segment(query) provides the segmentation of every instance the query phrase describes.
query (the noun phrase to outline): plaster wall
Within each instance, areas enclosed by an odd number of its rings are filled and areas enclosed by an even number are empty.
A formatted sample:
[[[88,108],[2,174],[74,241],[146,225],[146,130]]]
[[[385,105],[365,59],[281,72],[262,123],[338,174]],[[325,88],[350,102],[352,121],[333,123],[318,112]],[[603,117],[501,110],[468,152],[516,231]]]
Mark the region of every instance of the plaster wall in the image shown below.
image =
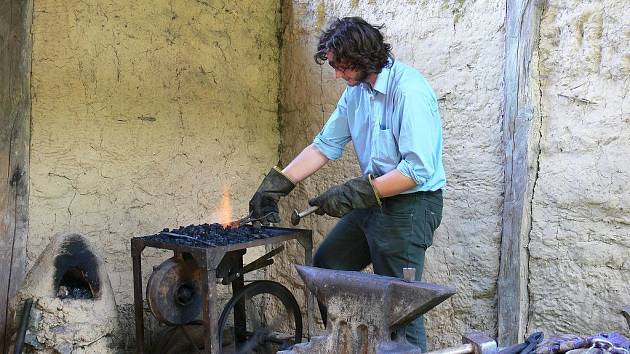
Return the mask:
[[[461,334],[472,328],[496,336],[496,295],[503,196],[502,121],[505,1],[351,0],[284,0],[281,11],[278,1],[115,2],[41,0],[33,4],[32,117],[30,223],[27,249],[29,268],[56,232],[79,232],[101,245],[123,324],[132,324],[130,238],[181,225],[216,221],[222,193],[228,188],[235,217],[247,211],[247,201],[264,174],[279,159],[285,165],[311,141],[334,109],[345,83],[334,80],[333,69],[316,65],[311,57],[320,31],[332,17],[355,15],[385,26],[384,31],[397,59],[415,67],[430,80],[439,99],[444,131],[444,160],[447,176],[443,221],[427,254],[424,280],[456,287],[459,293],[426,316],[430,348],[458,344]],[[540,123],[532,134],[541,154],[528,157],[536,169],[529,248],[529,320],[526,333],[539,329],[551,334],[566,332],[589,334],[601,330],[626,330],[618,316],[619,305],[630,303],[629,191],[630,110],[628,77],[630,73],[628,11],[622,1],[610,0],[603,5],[589,1],[544,1],[534,72],[540,92]],[[304,209],[308,199],[332,185],[360,174],[351,145],[341,160],[332,162],[299,186],[281,206],[286,221],[292,208]],[[297,242],[289,242],[284,256],[269,268],[270,276],[293,286],[302,302],[304,290],[291,263],[303,263],[303,253]],[[314,230],[317,245],[337,220],[313,215],[304,219],[301,226]],[[152,267],[170,255],[147,249],[144,260],[145,283]]]
[[[166,227],[218,221],[217,208],[224,192],[228,192],[235,218],[246,213],[249,198],[263,176],[278,160],[279,133],[278,129],[279,49],[277,30],[279,22],[279,2],[274,0],[212,1],[64,1],[43,0],[34,2],[32,69],[32,115],[30,224],[27,251],[29,268],[56,232],[76,232],[87,236],[101,248],[118,305],[123,325],[133,326],[130,237],[156,233]],[[152,267],[171,255],[148,248],[144,253],[144,285]],[[133,327],[128,327],[124,332],[133,333]]]
[[[627,328],[620,314],[621,305],[630,303],[630,192],[627,187],[630,182],[630,80],[630,10],[624,1],[610,1],[602,2],[549,0],[543,8],[538,56],[541,123],[539,132],[540,152],[532,206],[532,227],[529,246],[529,287],[530,303],[528,331],[543,330],[547,333],[575,333],[584,335],[615,330],[627,333]]]
[[[360,16],[375,24],[385,24],[384,32],[396,58],[418,69],[432,84],[439,99],[444,131],[444,158],[447,180],[443,221],[428,252],[424,276],[427,281],[454,286],[458,291],[457,295],[439,306],[426,317],[430,347],[435,348],[459,343],[463,332],[473,328],[496,336],[496,281],[498,272],[503,184],[503,157],[501,149],[501,121],[505,1],[466,2],[460,1],[394,1],[382,2],[362,0],[346,1],[293,0],[284,2],[281,67],[281,119],[282,129],[281,160],[286,164],[304,147],[310,143],[334,109],[345,83],[334,80],[334,72],[329,66],[317,66],[311,58],[320,32],[332,17]],[[304,209],[307,205],[307,200],[334,184],[360,174],[352,147],[348,146],[341,161],[331,162],[309,179],[300,184],[284,203],[285,221],[293,208]],[[336,219],[312,215],[306,218],[301,225],[314,230],[316,243],[320,242],[335,223]],[[272,267],[275,277],[301,286],[291,266],[286,262]],[[302,257],[294,256],[284,261],[301,261]]]

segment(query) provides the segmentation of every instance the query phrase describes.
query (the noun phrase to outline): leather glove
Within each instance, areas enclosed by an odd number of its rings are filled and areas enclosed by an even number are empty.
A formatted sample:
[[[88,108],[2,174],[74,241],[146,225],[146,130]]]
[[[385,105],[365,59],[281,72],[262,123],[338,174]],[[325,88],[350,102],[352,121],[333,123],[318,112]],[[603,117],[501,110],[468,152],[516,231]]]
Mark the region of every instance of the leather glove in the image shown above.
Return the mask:
[[[281,197],[285,196],[295,188],[295,183],[282,173],[278,167],[273,167],[265,177],[250,201],[249,206],[250,215],[255,219],[264,218],[259,220],[264,223],[276,223],[280,222],[278,206],[278,202]]]
[[[325,214],[335,217],[342,217],[354,209],[364,208],[368,208],[382,204],[377,192],[373,185],[372,181],[373,177],[369,175],[364,176],[352,179],[340,185],[334,186],[329,189],[321,195],[309,200],[310,205],[319,207],[316,213],[320,215]]]

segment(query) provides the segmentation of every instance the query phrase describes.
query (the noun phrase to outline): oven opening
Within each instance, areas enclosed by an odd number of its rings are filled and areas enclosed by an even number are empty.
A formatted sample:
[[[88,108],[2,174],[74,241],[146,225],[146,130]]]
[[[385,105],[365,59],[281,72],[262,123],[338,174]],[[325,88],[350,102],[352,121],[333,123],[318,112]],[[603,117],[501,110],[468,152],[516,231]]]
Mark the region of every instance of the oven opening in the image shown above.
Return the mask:
[[[76,266],[72,268],[68,269],[62,277],[58,287],[57,296],[62,299],[70,298],[77,299],[90,299],[94,298],[94,295],[84,272]]]

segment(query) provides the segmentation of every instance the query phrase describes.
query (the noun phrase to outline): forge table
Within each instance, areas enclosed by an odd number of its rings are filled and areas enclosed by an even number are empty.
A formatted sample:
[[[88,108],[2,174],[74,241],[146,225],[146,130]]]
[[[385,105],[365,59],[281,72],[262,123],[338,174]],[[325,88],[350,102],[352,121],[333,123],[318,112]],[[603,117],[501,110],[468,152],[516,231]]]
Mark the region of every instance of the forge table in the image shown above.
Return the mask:
[[[276,243],[296,239],[304,249],[305,265],[312,265],[312,230],[271,227],[262,227],[259,234],[244,242],[216,245],[200,241],[196,242],[192,238],[174,233],[165,232],[154,235],[131,238],[131,251],[133,266],[134,302],[136,333],[136,353],[144,353],[144,329],[142,276],[141,265],[141,254],[146,247],[172,250],[175,255],[189,254],[201,268],[202,274],[201,294],[203,303],[202,320],[206,332],[204,352],[214,354],[219,354],[221,350],[218,339],[217,290],[216,286],[218,278],[225,277],[225,274],[219,274],[219,266],[223,260],[228,258],[243,267],[243,256],[247,248]],[[234,293],[243,287],[243,277],[239,276],[231,282]],[[307,318],[311,318],[310,313],[312,297],[309,293],[307,297]],[[188,241],[178,242],[179,235]]]

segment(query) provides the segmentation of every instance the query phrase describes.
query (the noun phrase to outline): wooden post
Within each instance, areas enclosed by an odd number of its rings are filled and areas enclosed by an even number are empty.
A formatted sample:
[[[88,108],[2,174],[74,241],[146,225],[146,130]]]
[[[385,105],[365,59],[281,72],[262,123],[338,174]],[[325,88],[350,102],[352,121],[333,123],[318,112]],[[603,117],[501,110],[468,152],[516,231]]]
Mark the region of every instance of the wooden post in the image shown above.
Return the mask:
[[[505,186],[500,266],[498,285],[498,340],[500,347],[522,342],[527,323],[528,296],[527,292],[528,262],[526,246],[531,226],[531,202],[536,181],[538,162],[540,134],[539,132],[540,116],[538,109],[539,96],[537,82],[532,77],[537,73],[536,63],[532,61],[538,42],[542,0],[508,0],[506,15],[506,44],[504,76],[504,101],[503,144],[505,152]]]
[[[7,353],[11,346],[10,339],[14,306],[13,301],[24,277],[26,254],[26,243],[28,228],[28,198],[31,101],[30,92],[31,56],[32,47],[30,34],[32,14],[32,0],[3,0],[0,4],[0,270],[0,353]]]

